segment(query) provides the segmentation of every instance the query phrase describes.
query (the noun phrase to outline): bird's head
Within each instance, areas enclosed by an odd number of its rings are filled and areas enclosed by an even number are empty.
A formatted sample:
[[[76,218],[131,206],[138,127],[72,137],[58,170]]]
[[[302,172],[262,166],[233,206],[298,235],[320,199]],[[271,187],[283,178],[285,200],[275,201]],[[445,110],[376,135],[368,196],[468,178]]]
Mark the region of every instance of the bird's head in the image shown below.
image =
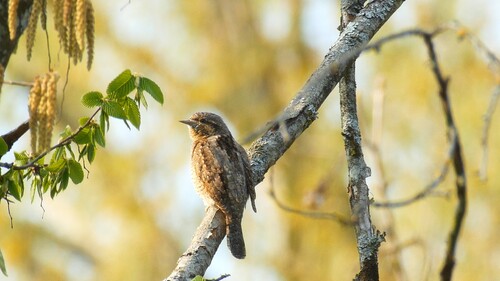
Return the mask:
[[[230,131],[224,122],[221,117],[216,114],[208,112],[197,112],[192,115],[189,119],[179,121],[189,126],[190,130],[190,134],[193,139],[202,138],[207,138],[212,136],[221,135],[231,135]]]

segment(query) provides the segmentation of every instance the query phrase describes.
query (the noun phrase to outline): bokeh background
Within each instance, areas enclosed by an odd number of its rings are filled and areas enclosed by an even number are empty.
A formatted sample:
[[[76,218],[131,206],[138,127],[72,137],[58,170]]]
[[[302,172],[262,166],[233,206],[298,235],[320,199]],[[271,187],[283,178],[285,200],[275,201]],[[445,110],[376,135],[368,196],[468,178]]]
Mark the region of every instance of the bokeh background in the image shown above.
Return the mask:
[[[160,280],[168,275],[187,246],[204,212],[203,204],[194,191],[190,174],[190,141],[185,126],[177,121],[201,110],[217,112],[225,117],[236,137],[241,140],[278,114],[306,81],[338,36],[340,1],[315,0],[221,1],[124,1],[93,1],[96,14],[96,52],[92,71],[87,71],[84,64],[72,67],[57,130],[61,131],[68,124],[76,128],[78,118],[91,114],[79,102],[82,95],[91,90],[103,90],[118,73],[128,68],[158,82],[165,95],[165,104],[161,107],[151,101],[149,111],[142,111],[142,130],[128,130],[122,122],[112,122],[107,147],[99,150],[83,184],[70,187],[52,201],[48,195],[31,203],[28,194],[23,202],[9,205],[14,227],[10,229],[10,220],[5,202],[0,205],[0,243],[7,265],[9,277],[0,276],[0,280]],[[206,274],[210,279],[228,273],[231,280],[351,280],[359,269],[354,230],[335,221],[313,219],[289,213],[279,208],[269,194],[272,187],[281,203],[297,209],[350,215],[346,190],[346,165],[340,127],[338,94],[335,89],[319,112],[319,118],[293,145],[257,187],[258,213],[246,212],[243,225],[247,249],[247,259],[234,260],[223,242]],[[405,38],[384,46],[381,51],[362,54],[357,65],[359,109],[367,163],[373,169],[369,183],[373,200],[406,198],[422,189],[438,175],[448,152],[445,123],[425,47],[420,38]],[[469,209],[458,247],[455,280],[500,280],[500,173],[500,114],[493,115],[490,133],[487,181],[478,177],[482,159],[481,137],[484,116],[497,80],[488,69],[488,65],[467,40],[459,40],[457,32],[448,32],[436,38],[437,52],[445,74],[451,77],[450,98],[462,140],[469,186]],[[390,231],[390,235],[379,251],[381,280],[438,280],[446,243],[455,210],[454,177],[451,172],[436,193],[407,207],[395,209],[372,209],[374,224],[382,231]],[[375,38],[414,27],[430,30],[457,19],[483,41],[496,55],[500,57],[500,2],[483,0],[438,1],[414,0],[405,2]],[[32,81],[35,76],[47,71],[48,60],[44,34],[38,30],[33,60],[27,63],[23,39],[8,66],[5,80]],[[0,100],[0,132],[5,133],[27,119],[28,88],[4,85]],[[50,35],[52,61],[62,76],[58,86],[61,94],[67,59],[59,51],[56,34],[52,28]],[[15,152],[29,148],[29,138],[27,134],[14,147]],[[49,27],[53,24],[49,0]],[[369,148],[378,145],[379,154]]]

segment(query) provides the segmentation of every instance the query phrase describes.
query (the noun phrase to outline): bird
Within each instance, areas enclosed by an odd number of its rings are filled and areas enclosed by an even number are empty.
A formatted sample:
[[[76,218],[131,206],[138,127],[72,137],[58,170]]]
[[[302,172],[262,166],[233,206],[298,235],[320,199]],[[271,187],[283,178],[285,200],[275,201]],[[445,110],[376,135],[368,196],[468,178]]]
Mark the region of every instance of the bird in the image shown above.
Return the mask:
[[[189,133],[192,140],[191,165],[195,189],[202,198],[206,207],[214,206],[225,215],[227,243],[228,247],[235,258],[242,259],[246,257],[246,252],[241,223],[246,202],[250,198],[253,211],[257,212],[255,202],[256,196],[252,173],[248,156],[245,150],[234,138],[222,118],[218,114],[207,112],[196,112],[188,119],[179,121],[189,126]]]

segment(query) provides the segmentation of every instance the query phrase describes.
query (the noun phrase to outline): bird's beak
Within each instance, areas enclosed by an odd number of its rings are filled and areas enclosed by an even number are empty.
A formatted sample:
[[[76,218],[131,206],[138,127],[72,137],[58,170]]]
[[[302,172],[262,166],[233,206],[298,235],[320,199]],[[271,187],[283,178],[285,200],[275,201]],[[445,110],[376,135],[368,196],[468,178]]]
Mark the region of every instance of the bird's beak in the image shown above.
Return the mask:
[[[196,127],[198,123],[196,121],[188,120],[180,120],[179,122],[183,123],[189,126],[194,128],[195,127]]]

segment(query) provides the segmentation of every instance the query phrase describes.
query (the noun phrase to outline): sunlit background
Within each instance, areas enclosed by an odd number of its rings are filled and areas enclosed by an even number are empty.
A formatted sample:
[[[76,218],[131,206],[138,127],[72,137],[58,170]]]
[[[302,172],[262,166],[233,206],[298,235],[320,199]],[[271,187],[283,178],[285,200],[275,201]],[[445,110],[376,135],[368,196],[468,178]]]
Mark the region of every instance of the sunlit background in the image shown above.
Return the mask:
[[[120,121],[112,122],[107,147],[99,150],[83,184],[70,187],[52,201],[48,195],[31,203],[28,189],[22,203],[11,204],[12,228],[5,200],[0,207],[0,248],[3,252],[9,277],[0,276],[0,280],[160,280],[170,274],[204,214],[204,208],[192,185],[190,171],[190,141],[185,125],[177,122],[200,110],[216,112],[224,116],[237,139],[241,140],[279,114],[306,81],[338,36],[339,1],[316,0],[220,1],[93,1],[96,14],[96,51],[92,71],[87,71],[84,64],[71,68],[57,131],[69,124],[76,129],[78,119],[92,113],[80,104],[81,95],[92,90],[104,91],[108,83],[126,68],[157,81],[165,95],[165,103],[162,107],[151,101],[149,111],[142,111],[142,130],[129,129]],[[274,188],[279,201],[295,209],[350,214],[346,189],[346,165],[340,127],[339,101],[336,88],[320,110],[319,117],[270,171],[257,189],[257,213],[246,210],[243,227],[247,248],[246,260],[234,260],[223,242],[206,274],[209,279],[231,273],[230,280],[351,280],[359,270],[354,230],[335,221],[313,219],[282,211],[268,194]],[[444,118],[423,40],[416,38],[404,38],[383,47],[379,53],[371,52],[362,55],[357,64],[359,111],[365,144],[366,159],[373,172],[369,183],[373,200],[406,198],[418,192],[438,176],[448,152]],[[486,63],[469,42],[451,31],[437,37],[436,48],[444,72],[451,77],[450,94],[455,117],[462,137],[469,187],[469,209],[456,254],[457,262],[454,280],[500,280],[500,188],[500,114],[493,115],[490,133],[487,181],[480,180],[478,173],[482,159],[481,137],[484,116],[496,82]],[[394,209],[372,209],[373,221],[380,231],[393,231],[381,248],[379,257],[381,280],[437,280],[457,201],[454,192],[454,177],[451,172],[436,193],[407,207]],[[500,57],[500,1],[440,1],[414,0],[405,2],[378,34],[377,38],[414,27],[430,30],[457,19],[483,41],[496,55]],[[7,67],[6,80],[29,81],[49,68],[45,35],[38,30],[32,62],[26,62],[24,37]],[[0,134],[9,131],[27,119],[28,88],[4,85],[0,98]],[[59,83],[60,94],[65,80],[66,60],[59,48],[55,31],[49,29],[52,62],[63,78]],[[29,149],[28,133],[13,147],[14,152]],[[373,144],[379,144],[380,155],[368,148]]]

